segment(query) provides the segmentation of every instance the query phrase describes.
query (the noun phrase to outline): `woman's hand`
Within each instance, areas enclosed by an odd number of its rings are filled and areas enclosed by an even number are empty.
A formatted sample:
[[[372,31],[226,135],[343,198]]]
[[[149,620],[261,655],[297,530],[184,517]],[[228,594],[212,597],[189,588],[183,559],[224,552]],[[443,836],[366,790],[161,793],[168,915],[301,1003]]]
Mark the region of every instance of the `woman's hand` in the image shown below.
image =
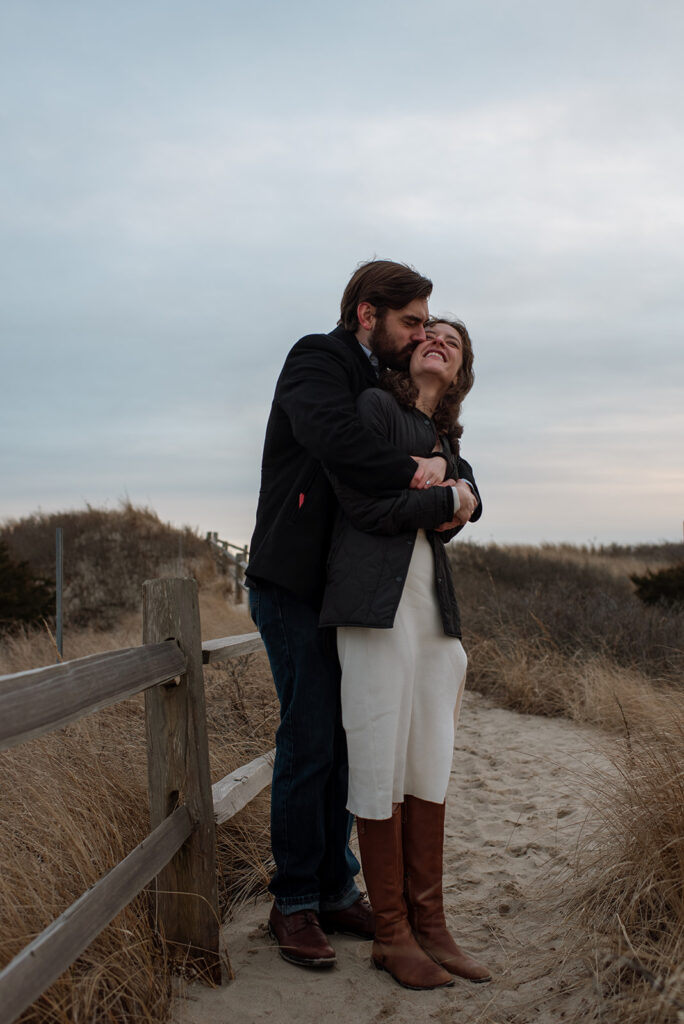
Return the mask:
[[[459,507],[454,514],[454,518],[450,521],[442,524],[435,529],[439,532],[443,532],[466,524],[469,520],[477,507],[478,499],[467,482],[463,478],[456,481],[452,480],[445,481],[443,486],[451,486],[456,488],[460,502]]]
[[[478,500],[470,486],[464,479],[459,479],[455,484],[460,500],[460,506],[456,513],[457,517],[461,517],[460,521],[464,524],[469,520],[477,507]]]
[[[410,489],[426,489],[433,486],[442,485],[445,477],[447,466],[446,460],[441,456],[429,458],[415,456],[411,456],[418,465],[418,467],[410,483]]]

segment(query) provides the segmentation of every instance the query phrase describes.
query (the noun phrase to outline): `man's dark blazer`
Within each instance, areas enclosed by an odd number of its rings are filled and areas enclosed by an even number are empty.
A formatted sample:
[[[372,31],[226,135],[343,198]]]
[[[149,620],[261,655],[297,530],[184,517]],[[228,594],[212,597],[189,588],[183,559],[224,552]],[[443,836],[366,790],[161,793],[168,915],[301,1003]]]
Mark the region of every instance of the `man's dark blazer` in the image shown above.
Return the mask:
[[[364,389],[378,385],[374,368],[354,335],[340,326],[328,335],[309,335],[298,341],[288,354],[277,384],[265,436],[256,524],[250,547],[248,580],[257,584],[261,581],[277,583],[319,608],[324,586],[326,561],[336,509],[336,501],[324,467],[350,488],[374,497],[388,496],[408,488],[416,469],[416,462],[363,425],[356,412],[356,399]],[[434,488],[421,492],[427,512],[443,511],[442,521],[450,521],[455,513],[451,488]],[[428,450],[411,454],[429,456]]]

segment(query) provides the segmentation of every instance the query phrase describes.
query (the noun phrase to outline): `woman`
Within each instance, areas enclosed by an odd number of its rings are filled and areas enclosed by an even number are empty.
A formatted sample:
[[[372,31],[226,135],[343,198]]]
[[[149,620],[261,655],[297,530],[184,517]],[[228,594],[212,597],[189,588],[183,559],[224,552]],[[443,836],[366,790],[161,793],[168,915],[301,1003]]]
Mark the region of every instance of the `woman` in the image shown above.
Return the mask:
[[[381,382],[385,390],[371,389],[360,395],[358,406],[362,421],[409,453],[426,456],[440,450],[447,462],[446,486],[453,486],[456,517],[450,529],[426,515],[426,494],[407,490],[396,498],[369,499],[333,481],[341,507],[331,549],[320,625],[335,625],[342,672],[342,710],[349,755],[349,809],[356,817],[364,876],[377,921],[372,961],[406,987],[421,989],[452,985],[454,974],[477,982],[490,980],[489,972],[458,947],[446,928],[442,899],[442,860],[445,799],[452,758],[454,735],[466,669],[457,605],[444,545],[468,520],[479,518],[482,509],[469,465],[459,457],[460,405],[473,384],[472,348],[466,327],[459,321],[432,321],[411,359],[409,372],[386,371]]]

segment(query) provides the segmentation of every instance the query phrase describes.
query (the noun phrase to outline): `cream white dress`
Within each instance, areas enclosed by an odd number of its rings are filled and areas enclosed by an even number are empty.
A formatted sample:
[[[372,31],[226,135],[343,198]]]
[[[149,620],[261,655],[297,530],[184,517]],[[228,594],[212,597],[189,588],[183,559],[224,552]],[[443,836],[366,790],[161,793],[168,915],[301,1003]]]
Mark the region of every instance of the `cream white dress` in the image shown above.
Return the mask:
[[[393,803],[402,802],[406,794],[439,804],[445,799],[453,755],[454,734],[464,686],[467,657],[459,639],[444,635],[437,603],[432,550],[423,530],[419,530],[393,628],[337,627],[337,644],[342,670],[342,718],[347,737],[349,764],[348,811],[363,818],[382,819],[391,817]]]

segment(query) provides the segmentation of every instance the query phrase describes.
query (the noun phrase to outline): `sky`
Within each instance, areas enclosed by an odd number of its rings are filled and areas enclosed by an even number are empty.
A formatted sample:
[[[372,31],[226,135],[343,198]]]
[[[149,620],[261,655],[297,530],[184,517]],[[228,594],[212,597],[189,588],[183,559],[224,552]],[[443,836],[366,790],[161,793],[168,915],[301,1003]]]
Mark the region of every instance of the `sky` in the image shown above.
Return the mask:
[[[235,544],[249,542],[258,494],[260,453],[275,381],[288,349],[302,335],[334,328],[345,283],[360,262],[376,257],[408,262],[435,282],[430,311],[462,318],[474,339],[476,383],[464,406],[463,452],[474,468],[485,506],[482,520],[462,535],[481,542],[602,544],[681,539],[684,513],[684,72],[684,6],[677,0],[478,0],[350,0],[342,5],[300,0],[185,0],[5,0],[0,9],[0,437],[0,520],[91,505],[116,508],[122,499],[153,508],[163,520],[213,531]]]

